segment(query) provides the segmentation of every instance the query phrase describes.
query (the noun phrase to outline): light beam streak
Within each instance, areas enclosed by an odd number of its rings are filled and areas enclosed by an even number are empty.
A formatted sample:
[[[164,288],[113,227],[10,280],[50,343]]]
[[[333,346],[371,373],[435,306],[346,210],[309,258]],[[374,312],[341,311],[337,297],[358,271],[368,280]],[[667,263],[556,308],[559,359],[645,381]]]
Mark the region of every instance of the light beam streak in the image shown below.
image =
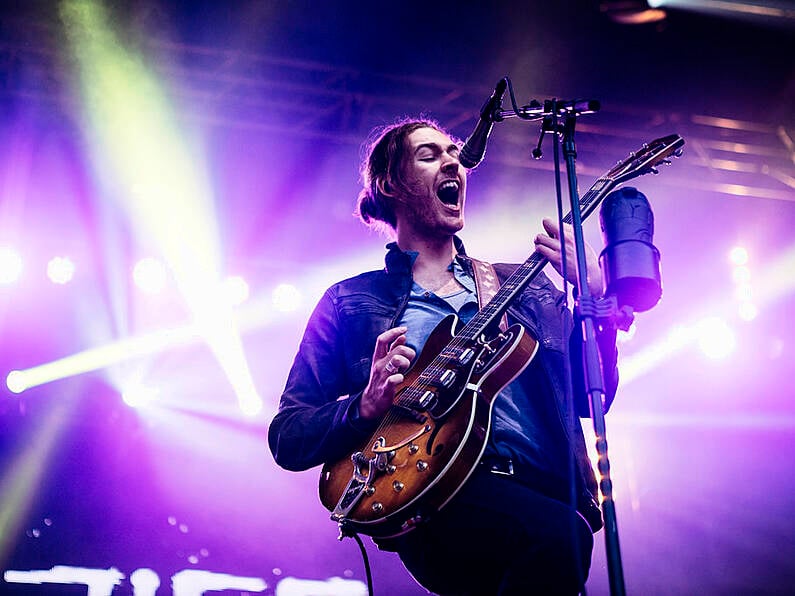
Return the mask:
[[[215,222],[214,203],[206,165],[196,149],[197,143],[189,146],[177,125],[177,114],[158,83],[145,66],[143,57],[125,48],[122,40],[109,26],[109,16],[99,3],[89,0],[66,0],[60,5],[70,47],[77,65],[80,92],[94,168],[108,196],[116,200],[142,238],[151,239],[168,264],[197,328],[207,342],[235,390],[241,410],[250,414],[257,412],[262,405],[251,376],[229,302],[222,289],[220,240]]]

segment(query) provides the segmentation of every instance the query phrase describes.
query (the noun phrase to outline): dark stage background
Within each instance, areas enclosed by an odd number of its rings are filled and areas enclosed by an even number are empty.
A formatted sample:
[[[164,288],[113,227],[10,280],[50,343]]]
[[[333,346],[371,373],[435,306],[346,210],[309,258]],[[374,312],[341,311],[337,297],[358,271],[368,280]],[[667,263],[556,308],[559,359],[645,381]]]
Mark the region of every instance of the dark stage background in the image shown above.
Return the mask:
[[[0,375],[31,370],[41,374],[25,392],[0,391],[0,592],[19,594],[86,594],[86,578],[93,572],[96,594],[196,594],[215,585],[219,593],[365,594],[363,564],[353,541],[336,542],[336,528],[317,499],[318,470],[291,474],[274,465],[264,438],[309,312],[324,288],[340,278],[381,266],[384,240],[352,218],[362,143],[371,128],[406,115],[428,114],[463,138],[471,132],[481,105],[500,76],[511,75],[520,102],[554,97],[600,99],[604,109],[578,123],[578,169],[581,194],[605,171],[647,141],[676,131],[687,139],[684,156],[662,172],[633,182],[653,203],[665,296],[620,344],[622,385],[607,421],[627,589],[632,594],[792,594],[795,583],[795,393],[792,389],[795,271],[795,11],[793,2],[667,2],[665,20],[628,25],[630,2],[360,2],[198,1],[164,2],[3,2],[0,18]],[[496,126],[484,164],[471,176],[465,240],[469,254],[492,261],[524,261],[542,219],[555,214],[551,148],[540,162],[529,160],[539,128],[513,120]],[[424,594],[402,570],[396,557],[369,546],[377,595]],[[236,275],[248,282],[248,298],[230,311],[240,336],[220,317],[206,281]],[[149,294],[133,280],[133,265],[144,256],[167,263]],[[608,594],[603,539],[598,533],[588,591],[592,595]],[[70,257],[75,267],[70,283],[54,284],[46,277],[47,263],[53,256]],[[189,322],[201,320],[217,333],[205,342]],[[598,248],[602,245],[597,222],[588,221],[585,236]]]

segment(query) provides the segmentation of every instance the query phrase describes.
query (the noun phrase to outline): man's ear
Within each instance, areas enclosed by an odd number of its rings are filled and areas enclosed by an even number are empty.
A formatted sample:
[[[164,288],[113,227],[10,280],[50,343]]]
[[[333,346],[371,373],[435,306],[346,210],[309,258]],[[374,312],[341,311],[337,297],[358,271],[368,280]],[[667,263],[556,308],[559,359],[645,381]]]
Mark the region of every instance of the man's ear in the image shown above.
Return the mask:
[[[379,177],[376,182],[377,187],[380,193],[384,195],[384,196],[393,197],[394,193],[391,186],[387,180],[381,177]]]

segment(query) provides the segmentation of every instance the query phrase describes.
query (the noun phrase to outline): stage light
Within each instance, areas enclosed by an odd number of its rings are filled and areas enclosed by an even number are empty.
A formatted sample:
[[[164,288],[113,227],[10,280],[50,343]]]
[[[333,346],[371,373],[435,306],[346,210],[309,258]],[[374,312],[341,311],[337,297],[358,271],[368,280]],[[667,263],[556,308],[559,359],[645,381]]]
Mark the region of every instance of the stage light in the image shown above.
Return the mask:
[[[301,293],[294,285],[284,283],[279,285],[272,291],[272,302],[275,309],[282,312],[290,312],[299,308],[301,301]]]
[[[739,266],[743,266],[748,264],[749,260],[749,255],[747,250],[743,247],[738,246],[731,249],[729,253],[729,258],[732,264]]]
[[[21,274],[23,267],[22,259],[18,252],[9,247],[0,247],[0,285],[10,285],[17,281]]]
[[[734,333],[725,321],[717,317],[711,317],[702,321],[696,326],[697,340],[699,347],[706,356],[712,359],[722,359],[727,357],[735,348],[736,342]]]
[[[6,383],[7,387],[12,393],[19,394],[26,390],[28,386],[26,382],[22,371],[14,370],[7,375]]]
[[[190,312],[193,324],[212,351],[233,387],[242,408],[252,412],[262,402],[256,394],[231,305],[224,294],[220,274],[223,258],[210,165],[193,132],[185,133],[184,106],[175,106],[154,72],[145,67],[153,61],[127,45],[127,36],[117,35],[113,28],[114,17],[102,3],[73,0],[64,0],[61,12],[81,93],[77,103],[85,108],[84,120],[89,128],[90,153],[95,171],[102,172],[101,181],[114,180],[108,193],[141,236],[157,250]],[[153,274],[159,282],[161,274]]]
[[[136,285],[143,291],[148,294],[154,295],[160,293],[165,286],[167,275],[164,264],[160,261],[150,257],[139,260],[133,268],[133,278]]]
[[[249,298],[250,292],[249,286],[245,279],[240,276],[229,276],[224,282],[224,290],[231,305],[237,306],[244,303]]]
[[[74,262],[68,257],[55,257],[47,263],[47,276],[53,283],[62,285],[67,283],[72,280],[76,269]]]
[[[131,407],[135,408],[143,406],[150,403],[157,398],[160,393],[158,389],[141,385],[135,385],[127,388],[122,391],[122,398],[125,403]]]

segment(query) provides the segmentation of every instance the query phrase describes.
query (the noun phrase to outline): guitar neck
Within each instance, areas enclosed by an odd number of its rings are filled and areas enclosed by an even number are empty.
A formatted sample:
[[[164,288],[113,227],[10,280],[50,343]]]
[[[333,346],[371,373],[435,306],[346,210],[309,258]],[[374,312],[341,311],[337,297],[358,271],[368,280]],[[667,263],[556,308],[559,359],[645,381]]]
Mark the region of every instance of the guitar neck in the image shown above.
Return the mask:
[[[490,325],[499,319],[507,309],[511,302],[546,265],[548,260],[536,251],[509,276],[489,303],[472,318],[458,334],[461,338],[474,340],[482,335]],[[598,180],[579,201],[581,217],[584,221],[596,208],[604,196],[618,183],[614,180],[604,176]],[[562,219],[566,223],[572,223],[572,213],[570,212]]]

